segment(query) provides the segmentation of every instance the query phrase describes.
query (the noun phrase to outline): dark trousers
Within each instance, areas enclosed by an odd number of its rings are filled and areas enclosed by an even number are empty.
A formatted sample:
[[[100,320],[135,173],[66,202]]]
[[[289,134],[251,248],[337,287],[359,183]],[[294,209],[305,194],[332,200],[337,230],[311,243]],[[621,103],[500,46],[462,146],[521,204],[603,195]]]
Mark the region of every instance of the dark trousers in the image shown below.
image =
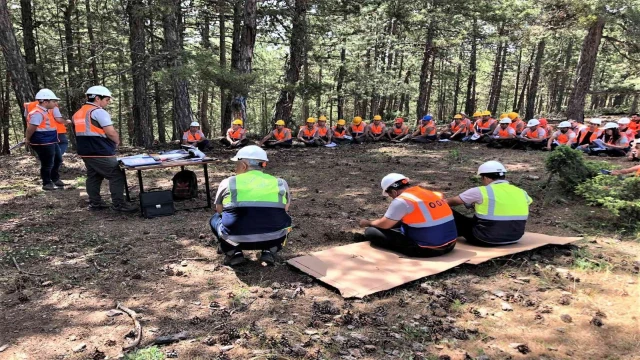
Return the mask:
[[[277,140],[268,140],[268,141],[264,143],[264,147],[271,148],[276,148],[283,147],[288,148],[292,147],[293,141],[294,140],[290,139],[283,142],[279,143],[276,144]]]
[[[490,140],[486,147],[499,149],[502,148],[512,148],[515,144],[518,141],[514,139],[496,139],[494,138]]]
[[[411,141],[419,143],[427,143],[432,142],[437,140],[437,135],[431,135],[429,136],[418,136],[411,139]]]
[[[546,147],[547,143],[547,140],[545,140],[538,142],[524,141],[520,140],[515,143],[515,144],[513,148],[516,149],[527,150],[531,149],[532,150],[540,150],[545,147]]]
[[[467,243],[477,246],[491,247],[500,246],[500,244],[494,244],[485,242],[477,238],[473,232],[473,229],[476,225],[476,217],[468,217],[460,213],[455,210],[453,210],[454,219],[458,235],[464,237]]]
[[[352,141],[347,139],[341,138],[334,138],[336,137],[332,138],[332,142],[333,142],[340,145],[345,144],[347,144],[351,142]]]
[[[286,240],[287,236],[282,237],[277,239],[259,242],[231,243],[221,238],[217,229],[218,229],[222,221],[222,216],[216,212],[210,220],[210,225],[211,229],[218,241],[221,251],[226,254],[228,253],[245,250],[271,250],[273,253],[281,250]]]
[[[61,155],[63,155],[65,154],[68,147],[68,139],[66,133],[60,134],[59,132],[58,136],[58,140],[59,140],[58,146],[60,147]]]
[[[462,141],[463,137],[464,139],[466,135],[463,133],[459,133],[454,136],[451,136],[454,134],[447,132],[445,132],[440,135],[440,139],[448,139],[452,141]]]
[[[233,145],[225,138],[222,138],[220,141],[221,144],[225,146],[235,148],[239,148],[245,146],[249,143],[249,139],[245,138],[239,141],[237,144]]]
[[[101,199],[100,191],[102,182],[106,178],[109,182],[109,187],[113,204],[118,205],[124,203],[125,176],[123,170],[121,170],[117,161],[116,157],[82,157],[87,170],[86,190],[92,203],[99,203]]]
[[[591,150],[588,155],[598,155],[603,153],[611,157],[623,157],[627,155],[626,151],[622,149],[607,149],[603,150],[599,149],[591,149]]]
[[[440,248],[425,248],[421,247],[401,233],[399,228],[387,229],[383,229],[372,227],[368,227],[365,231],[364,236],[366,240],[370,241],[374,245],[386,249],[397,252],[410,257],[433,257],[443,255],[451,251],[455,246],[455,242],[449,244]]]
[[[360,136],[361,135],[359,132],[358,134],[354,134],[352,135],[353,139],[352,138],[351,143],[356,144],[361,144],[366,140],[366,136],[363,136],[359,138],[356,138],[356,136]]]
[[[48,145],[33,145],[32,148],[36,153],[40,162],[40,174],[43,185],[44,185],[60,180],[59,169],[62,162],[62,155],[58,144],[50,144]]]

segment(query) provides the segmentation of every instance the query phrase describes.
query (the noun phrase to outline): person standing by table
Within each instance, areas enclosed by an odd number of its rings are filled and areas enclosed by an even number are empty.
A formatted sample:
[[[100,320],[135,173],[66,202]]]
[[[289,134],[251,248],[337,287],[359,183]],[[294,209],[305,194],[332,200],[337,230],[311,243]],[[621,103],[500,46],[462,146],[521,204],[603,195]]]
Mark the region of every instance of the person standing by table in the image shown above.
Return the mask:
[[[104,86],[92,86],[86,91],[87,101],[73,116],[77,145],[77,152],[84,162],[87,170],[86,190],[90,199],[89,210],[99,210],[109,207],[101,198],[100,190],[103,179],[109,180],[109,187],[112,201],[111,210],[130,213],[137,211],[137,207],[125,201],[124,192],[126,184],[124,172],[120,168],[115,153],[120,141],[119,135],[114,127],[109,114],[104,108],[110,103],[112,96],[111,92]]]

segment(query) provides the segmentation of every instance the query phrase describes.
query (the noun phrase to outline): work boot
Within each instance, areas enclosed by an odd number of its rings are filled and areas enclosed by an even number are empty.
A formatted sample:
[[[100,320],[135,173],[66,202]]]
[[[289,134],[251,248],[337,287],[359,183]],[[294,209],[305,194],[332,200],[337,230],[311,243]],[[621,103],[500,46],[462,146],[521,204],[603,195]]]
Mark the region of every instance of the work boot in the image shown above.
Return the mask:
[[[268,265],[269,266],[273,266],[275,263],[275,257],[273,253],[269,250],[263,250],[261,253],[260,259],[259,259],[261,263],[264,263]]]
[[[54,183],[56,187],[62,188],[67,185],[59,179],[54,182]]]
[[[50,182],[42,186],[42,189],[46,191],[49,191],[56,190],[56,185],[55,187],[54,183]]]
[[[90,202],[88,208],[88,209],[93,211],[102,210],[106,209],[110,207],[107,203],[101,200],[102,201],[96,202]]]
[[[132,204],[125,202],[118,204],[112,204],[111,209],[118,212],[131,213],[138,211],[138,207]]]
[[[246,261],[242,251],[234,251],[236,252],[231,252],[226,254],[223,264],[229,266],[233,267],[234,266],[238,266],[244,264]]]

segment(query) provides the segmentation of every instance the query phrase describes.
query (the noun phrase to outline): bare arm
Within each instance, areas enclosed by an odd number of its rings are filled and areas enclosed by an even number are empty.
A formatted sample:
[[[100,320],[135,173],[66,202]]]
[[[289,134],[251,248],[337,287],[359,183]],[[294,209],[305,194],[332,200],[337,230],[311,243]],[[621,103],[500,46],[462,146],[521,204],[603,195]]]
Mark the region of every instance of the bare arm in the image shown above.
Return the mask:
[[[268,140],[273,136],[273,131],[272,131],[268,133],[259,143],[260,147],[261,146]]]
[[[454,206],[463,205],[464,203],[460,197],[458,196],[454,196],[456,197],[445,199],[445,200],[449,206]]]
[[[113,126],[107,126],[103,128],[103,129],[107,137],[114,142],[117,147],[120,143],[119,135]]]
[[[370,221],[371,220],[366,220],[364,219],[359,221],[359,226],[363,228],[372,226],[377,228],[384,229],[390,229],[395,226],[398,222],[398,221],[386,218],[387,217],[383,217],[378,219]]]
[[[610,173],[613,175],[622,175],[634,173],[640,171],[640,165],[636,165],[636,166],[630,168],[618,170],[615,170]]]

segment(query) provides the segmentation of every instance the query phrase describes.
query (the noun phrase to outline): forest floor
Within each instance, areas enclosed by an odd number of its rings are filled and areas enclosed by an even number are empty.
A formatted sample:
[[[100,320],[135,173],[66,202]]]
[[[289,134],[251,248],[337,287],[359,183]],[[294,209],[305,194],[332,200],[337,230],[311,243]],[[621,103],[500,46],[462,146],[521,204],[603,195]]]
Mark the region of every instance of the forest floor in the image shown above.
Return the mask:
[[[295,227],[276,267],[262,267],[255,260],[236,270],[221,265],[222,255],[217,255],[208,223],[212,210],[184,211],[170,217],[147,220],[140,216],[88,211],[83,162],[74,155],[66,155],[62,177],[69,189],[47,192],[40,190],[35,158],[19,154],[0,158],[0,359],[98,359],[122,357],[122,349],[135,335],[130,317],[109,313],[119,303],[137,312],[142,328],[141,350],[123,356],[129,359],[368,359],[527,359],[637,359],[640,352],[640,288],[638,274],[640,243],[619,230],[614,219],[602,209],[587,206],[582,200],[563,193],[554,183],[545,189],[544,153],[489,149],[471,144],[442,143],[419,146],[366,145],[353,147],[284,150],[270,153],[268,172],[288,180],[293,194],[291,212]],[[570,246],[550,246],[473,266],[463,265],[444,273],[357,300],[344,300],[336,291],[285,264],[287,259],[352,242],[359,218],[379,218],[385,211],[389,201],[380,195],[379,180],[388,172],[401,172],[426,187],[453,196],[474,185],[476,166],[489,159],[499,159],[509,168],[509,180],[527,190],[534,200],[526,230],[553,235],[586,237]],[[213,193],[219,180],[231,175],[234,167],[227,161],[234,153],[217,149],[210,154],[222,160],[210,170]],[[145,173],[146,187],[169,187],[174,169]],[[153,345],[156,338],[180,333],[184,340],[166,345]],[[128,175],[133,194],[137,196],[136,177]],[[18,273],[13,258],[26,273]],[[624,167],[625,161],[608,159]],[[102,190],[108,200],[106,184]]]

